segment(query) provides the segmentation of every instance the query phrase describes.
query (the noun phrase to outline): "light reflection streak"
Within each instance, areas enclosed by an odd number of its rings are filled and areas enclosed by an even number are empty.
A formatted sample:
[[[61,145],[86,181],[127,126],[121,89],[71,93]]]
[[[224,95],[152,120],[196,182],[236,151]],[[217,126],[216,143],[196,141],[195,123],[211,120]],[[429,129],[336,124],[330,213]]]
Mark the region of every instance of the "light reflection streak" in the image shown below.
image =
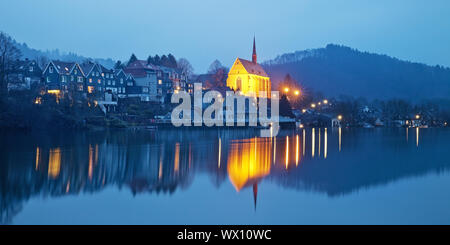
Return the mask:
[[[324,139],[324,157],[326,160],[327,156],[327,128],[325,128]]]
[[[299,136],[297,133],[296,138],[296,166],[298,166],[299,160]]]
[[[94,149],[93,149],[92,145],[89,145],[89,159],[88,174],[89,180],[92,180],[93,174],[93,165],[94,159],[92,158],[94,158],[93,154]]]
[[[312,157],[316,156],[315,155],[315,128],[312,128],[312,137],[311,135],[312,141],[312,147],[311,145],[312,153]]]
[[[408,143],[408,127],[406,127],[406,140]]]
[[[342,130],[340,126],[338,132],[339,130],[339,153],[341,150],[341,142]]]
[[[418,148],[419,142],[419,127],[416,127],[416,145]]]
[[[61,157],[61,153],[60,148],[54,148],[56,149],[51,149],[49,153],[49,159],[48,172],[48,176],[54,178],[58,177],[60,172]]]
[[[273,163],[275,166],[276,160],[276,146],[277,140],[275,136],[273,141],[274,143],[273,158]]]
[[[218,168],[220,168],[221,164],[221,139],[219,136],[219,143],[218,158]]]
[[[318,133],[318,154],[320,158],[321,152],[321,128],[317,129],[319,130]]]
[[[286,169],[288,168],[289,156],[289,136],[286,136],[286,142],[285,146],[286,150],[285,163]]]
[[[175,173],[178,173],[179,169],[179,165],[180,149],[180,144],[177,142],[175,146],[175,152],[174,165],[174,169]]]
[[[305,147],[306,143],[305,145],[306,139],[306,133],[304,128],[303,130],[303,145],[302,143],[303,151],[303,156],[305,156]]]
[[[38,146],[36,149],[36,155],[35,166],[35,170],[38,170],[39,165],[40,153],[40,149]]]

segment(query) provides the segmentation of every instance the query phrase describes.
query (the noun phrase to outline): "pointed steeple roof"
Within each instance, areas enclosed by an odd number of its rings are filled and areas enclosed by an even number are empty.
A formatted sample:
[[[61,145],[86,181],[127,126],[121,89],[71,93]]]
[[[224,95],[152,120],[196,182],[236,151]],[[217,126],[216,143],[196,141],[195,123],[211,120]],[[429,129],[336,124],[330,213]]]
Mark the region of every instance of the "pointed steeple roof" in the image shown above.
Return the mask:
[[[257,59],[256,48],[255,36],[254,35],[253,46],[252,61],[252,62],[256,64],[257,63]]]
[[[254,208],[256,211],[257,200],[258,186],[257,182],[253,184],[253,190],[254,204]]]

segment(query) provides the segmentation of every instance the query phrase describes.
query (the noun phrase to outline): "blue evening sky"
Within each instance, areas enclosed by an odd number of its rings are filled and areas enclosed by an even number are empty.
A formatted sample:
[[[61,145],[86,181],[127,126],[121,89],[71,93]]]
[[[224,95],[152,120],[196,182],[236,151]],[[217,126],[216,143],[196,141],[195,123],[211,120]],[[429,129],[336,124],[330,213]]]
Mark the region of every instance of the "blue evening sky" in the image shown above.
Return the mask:
[[[57,48],[63,51],[72,51],[84,56],[127,60],[133,51],[140,59],[146,59],[148,55],[172,53],[178,58],[184,57],[190,60],[197,73],[206,71],[209,65],[215,59],[219,59],[225,66],[231,66],[236,56],[251,59],[252,36],[256,33],[258,57],[259,61],[270,59],[279,54],[305,49],[323,47],[329,43],[346,45],[360,50],[385,54],[408,60],[421,62],[433,65],[438,64],[450,67],[450,0],[343,0],[339,1],[321,0],[295,0],[281,1],[265,0],[223,1],[201,0],[167,0],[161,1],[139,0],[98,0],[94,1],[82,0],[0,0],[0,30],[9,34],[20,42],[25,42],[31,47],[44,50]]]

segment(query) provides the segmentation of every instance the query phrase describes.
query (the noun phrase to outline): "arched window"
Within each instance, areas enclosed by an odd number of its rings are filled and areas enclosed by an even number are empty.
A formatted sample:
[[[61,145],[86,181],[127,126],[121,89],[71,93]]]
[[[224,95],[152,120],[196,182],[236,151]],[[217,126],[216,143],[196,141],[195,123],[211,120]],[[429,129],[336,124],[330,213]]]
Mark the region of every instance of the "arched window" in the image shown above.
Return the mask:
[[[236,80],[236,89],[238,90],[242,90],[242,81],[240,77],[238,76]]]

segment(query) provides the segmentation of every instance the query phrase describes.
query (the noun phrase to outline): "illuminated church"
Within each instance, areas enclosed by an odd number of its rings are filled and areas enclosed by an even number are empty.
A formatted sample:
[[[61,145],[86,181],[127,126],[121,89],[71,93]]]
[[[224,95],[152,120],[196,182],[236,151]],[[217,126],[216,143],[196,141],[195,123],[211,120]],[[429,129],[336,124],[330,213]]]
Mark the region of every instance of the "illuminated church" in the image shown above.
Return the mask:
[[[236,91],[241,91],[244,95],[249,96],[255,95],[258,97],[265,97],[270,98],[271,84],[270,78],[261,66],[257,62],[257,56],[256,52],[255,37],[253,43],[253,48],[252,61],[246,60],[241,58],[237,58],[230,70],[228,74],[227,82],[227,86]],[[259,91],[265,91],[265,96],[260,96]]]

